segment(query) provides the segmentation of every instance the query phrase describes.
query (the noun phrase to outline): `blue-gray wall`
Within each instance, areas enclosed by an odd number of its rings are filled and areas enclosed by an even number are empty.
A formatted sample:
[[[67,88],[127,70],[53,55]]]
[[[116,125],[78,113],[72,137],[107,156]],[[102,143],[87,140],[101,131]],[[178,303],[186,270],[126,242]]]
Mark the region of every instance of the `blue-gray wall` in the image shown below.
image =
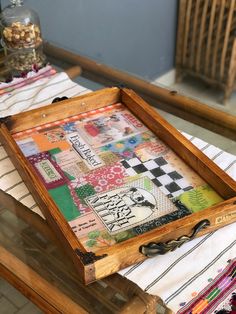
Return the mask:
[[[174,65],[175,46],[175,42],[177,19],[177,0],[63,0],[25,0],[26,5],[36,10],[40,17],[42,30],[44,38],[62,47],[89,57],[98,61],[140,76],[146,79],[154,79],[171,69]],[[4,0],[3,5],[7,2]]]

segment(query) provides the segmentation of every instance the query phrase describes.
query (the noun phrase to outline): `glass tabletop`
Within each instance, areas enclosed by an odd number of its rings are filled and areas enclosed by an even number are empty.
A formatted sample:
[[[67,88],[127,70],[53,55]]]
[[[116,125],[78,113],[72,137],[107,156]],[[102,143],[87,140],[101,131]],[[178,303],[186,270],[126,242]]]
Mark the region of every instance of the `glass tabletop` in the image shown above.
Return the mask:
[[[81,284],[72,265],[61,249],[59,244],[45,221],[9,196],[0,192],[0,245],[8,253],[28,267],[28,273],[25,278],[28,282],[33,281],[32,270],[44,280],[51,285],[51,289],[56,288],[71,301],[74,306],[78,305],[90,313],[97,313],[98,309],[102,313],[112,313],[118,311],[122,311],[126,306],[131,304],[136,296],[137,291],[148,301],[148,297],[133,284],[117,275],[112,276],[107,279],[102,280],[92,284],[87,287]],[[157,109],[161,114],[165,118],[178,129],[200,138],[219,147],[224,150],[232,153],[236,153],[236,142],[206,129],[186,120],[164,111],[157,107]],[[94,90],[108,86],[105,84],[98,83],[94,80],[80,76],[73,81],[89,89]],[[146,307],[142,301],[140,305]]]
[[[154,303],[159,299],[145,293],[133,283],[117,274],[114,275],[86,286],[80,282],[72,264],[61,248],[60,244],[53,234],[44,220],[36,214],[30,211],[23,205],[11,197],[0,190],[0,249],[1,253],[0,264],[4,266],[3,255],[8,257],[7,265],[12,266],[11,270],[16,276],[18,271],[24,273],[22,265],[26,266],[25,283],[29,284],[29,282],[34,286],[44,285],[46,283],[49,290],[43,292],[48,294],[48,303],[54,304],[54,306],[62,306],[54,300],[55,295],[58,297],[64,298],[67,303],[66,308],[70,314],[73,308],[73,313],[87,313],[108,313],[121,312],[128,306],[134,310],[139,306],[140,313],[145,312],[147,303]],[[35,272],[39,277],[40,282],[34,282],[35,278]],[[142,294],[142,299],[137,298],[133,304],[134,299]],[[14,265],[17,267],[14,272]],[[157,306],[162,307],[161,303]]]

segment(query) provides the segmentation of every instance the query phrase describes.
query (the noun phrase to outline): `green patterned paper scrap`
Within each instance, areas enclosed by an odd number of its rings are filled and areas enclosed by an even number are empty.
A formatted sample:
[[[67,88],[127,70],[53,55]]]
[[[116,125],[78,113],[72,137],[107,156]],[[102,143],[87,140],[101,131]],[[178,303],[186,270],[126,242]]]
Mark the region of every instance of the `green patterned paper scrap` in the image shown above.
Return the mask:
[[[53,148],[49,150],[49,153],[52,155],[54,155],[61,152],[62,150],[59,148]]]
[[[82,202],[85,204],[84,198],[85,200],[85,198],[93,195],[96,194],[95,190],[93,186],[89,184],[86,184],[77,188],[75,188],[75,190],[77,194],[81,201]]]
[[[70,191],[67,185],[63,185],[53,189],[49,190],[49,193],[62,213],[67,221],[70,221],[80,216],[80,212],[79,211],[74,203],[70,193]]]
[[[177,197],[187,208],[193,212],[197,212],[207,208],[223,201],[223,199],[208,185],[203,185],[189,191],[185,192],[178,197]]]

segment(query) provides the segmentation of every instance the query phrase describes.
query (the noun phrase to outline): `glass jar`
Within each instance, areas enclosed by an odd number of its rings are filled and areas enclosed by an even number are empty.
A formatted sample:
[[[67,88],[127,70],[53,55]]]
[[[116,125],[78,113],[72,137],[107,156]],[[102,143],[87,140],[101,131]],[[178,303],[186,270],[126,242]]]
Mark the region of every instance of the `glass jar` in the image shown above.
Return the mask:
[[[38,14],[34,11],[24,6],[23,0],[10,0],[11,4],[6,7],[2,10],[1,17],[1,23],[2,39],[6,47],[12,49],[17,49],[36,48],[42,44],[42,39],[41,35],[40,24]]]
[[[42,46],[35,48],[22,49],[18,51],[14,52],[11,51],[6,57],[5,62],[6,67],[10,72],[12,76],[22,76],[27,73],[31,71],[37,72],[40,69],[44,67],[47,63],[46,57],[45,56],[43,52]]]

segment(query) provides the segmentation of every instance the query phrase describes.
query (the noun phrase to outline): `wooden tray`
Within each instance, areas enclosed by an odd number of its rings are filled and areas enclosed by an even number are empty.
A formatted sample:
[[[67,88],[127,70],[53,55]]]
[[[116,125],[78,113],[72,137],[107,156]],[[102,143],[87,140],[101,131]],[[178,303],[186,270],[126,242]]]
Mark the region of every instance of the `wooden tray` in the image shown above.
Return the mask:
[[[195,237],[219,228],[236,220],[236,183],[137,95],[131,90],[114,88],[110,88],[71,99],[62,101],[48,106],[1,119],[0,130],[0,139],[11,158],[40,207],[48,222],[72,259],[84,283],[90,283],[146,258],[171,251]]]

